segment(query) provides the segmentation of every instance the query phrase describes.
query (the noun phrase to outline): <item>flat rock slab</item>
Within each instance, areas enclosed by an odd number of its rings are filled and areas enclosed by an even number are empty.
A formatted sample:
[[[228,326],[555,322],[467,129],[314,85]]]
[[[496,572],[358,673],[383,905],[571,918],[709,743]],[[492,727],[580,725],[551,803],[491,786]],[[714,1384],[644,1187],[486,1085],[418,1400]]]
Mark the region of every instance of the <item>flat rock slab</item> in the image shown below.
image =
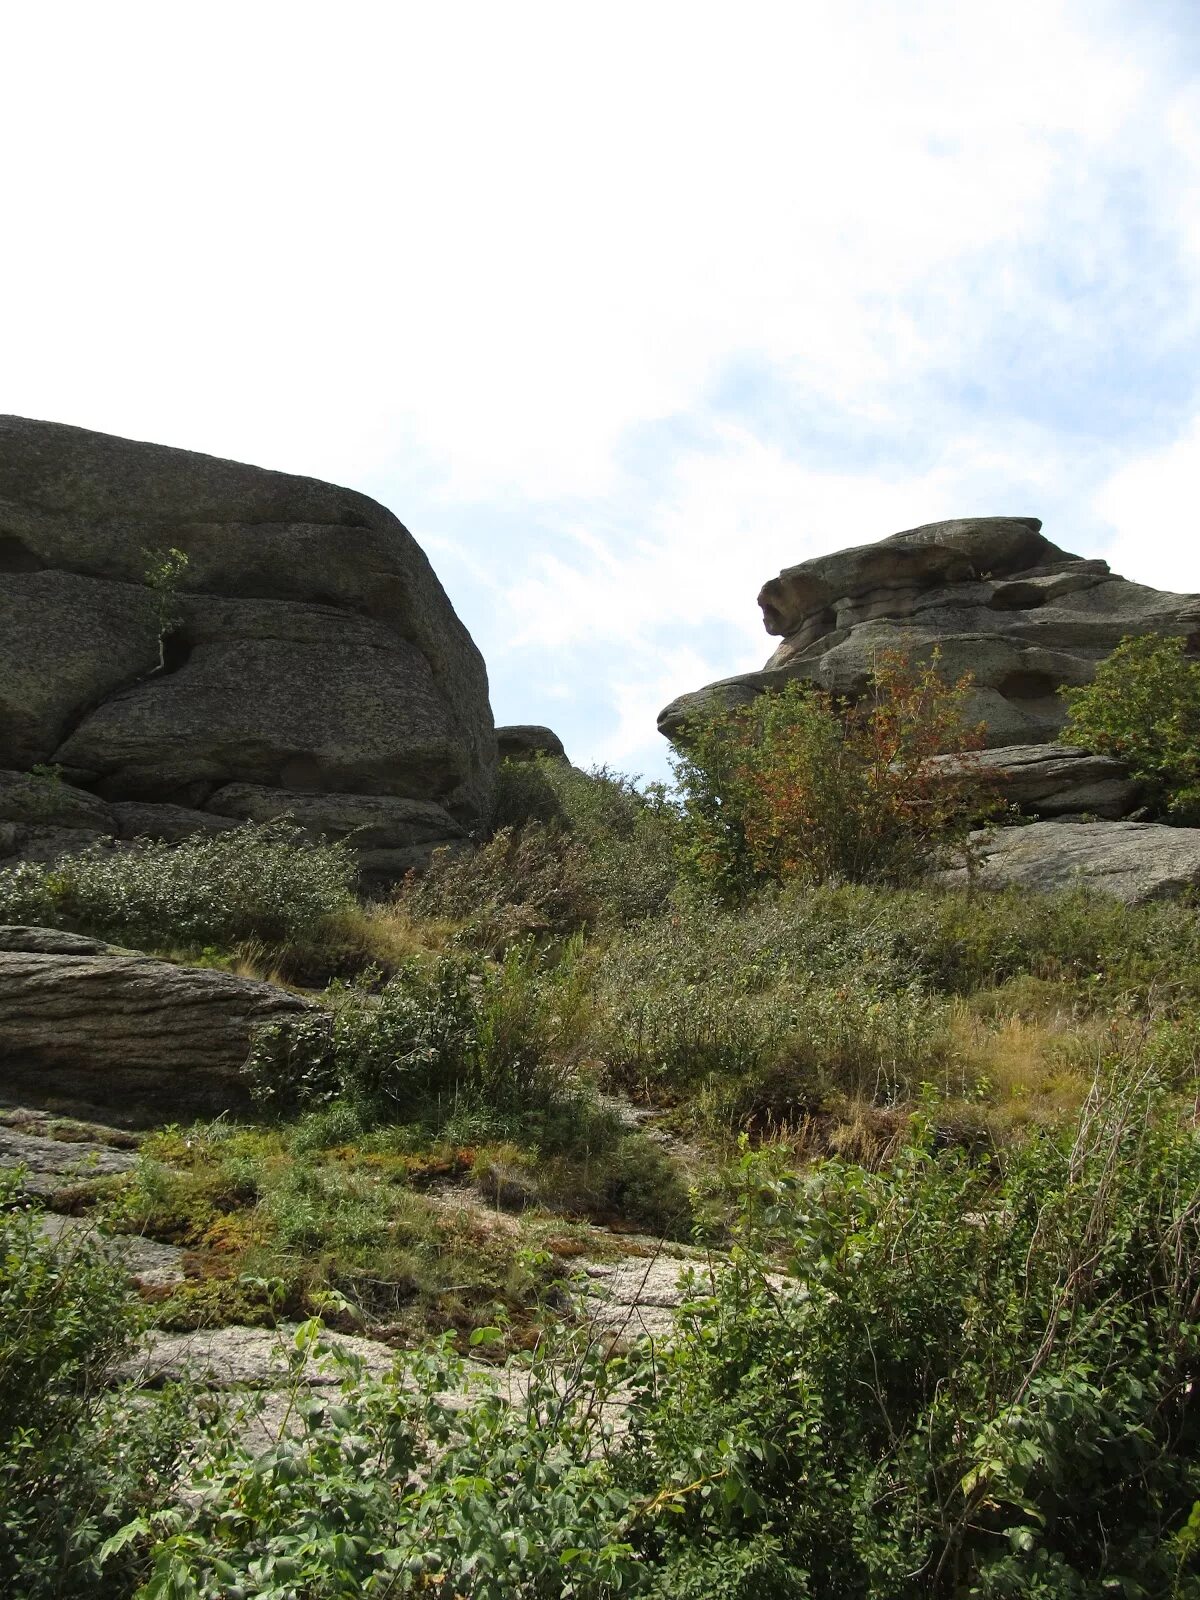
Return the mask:
[[[671,1334],[676,1310],[686,1297],[685,1284],[688,1272],[695,1269],[698,1263],[662,1255],[624,1260],[617,1263],[586,1262],[581,1265],[580,1310],[597,1327],[631,1342],[645,1336],[660,1341]]]
[[[145,1117],[213,1114],[249,1107],[248,1091],[241,1074],[257,1026],[297,1019],[320,1012],[313,1003],[267,983],[216,971],[177,965],[52,930],[0,928],[0,1055],[5,1067],[5,1089],[42,1101],[120,1107],[122,1114]]]
[[[51,1201],[84,1183],[97,1179],[118,1176],[132,1169],[138,1163],[136,1151],[118,1148],[93,1140],[63,1140],[0,1125],[0,1172],[24,1168],[23,1187],[27,1193]]]
[[[1143,786],[1131,779],[1124,763],[1110,756],[1095,754],[1073,746],[1047,744],[1006,746],[967,755],[951,754],[931,758],[929,768],[953,775],[975,772],[996,782],[996,797],[1003,803],[1017,806],[1025,813],[1047,818],[1082,813],[1117,821],[1137,809],[1143,797]]]
[[[142,1351],[122,1364],[116,1376],[150,1387],[187,1378],[213,1389],[278,1389],[290,1383],[288,1357],[295,1331],[293,1325],[275,1329],[231,1326],[184,1333],[154,1332],[147,1337]],[[361,1359],[372,1376],[381,1376],[392,1369],[396,1352],[376,1341],[327,1331],[322,1337],[325,1343],[347,1355]],[[330,1361],[320,1361],[309,1354],[297,1375],[307,1387],[335,1387],[345,1375]]]
[[[167,1288],[184,1281],[183,1249],[135,1235],[113,1235],[104,1233],[89,1220],[47,1212],[39,1219],[39,1227],[44,1237],[69,1249],[94,1247],[127,1273],[134,1283],[143,1288]]]
[[[276,1330],[238,1326],[176,1334],[152,1331],[138,1354],[112,1368],[109,1381],[131,1383],[148,1390],[181,1380],[196,1384],[222,1397],[220,1401],[245,1443],[262,1449],[287,1432],[293,1408],[290,1390],[294,1381],[310,1393],[328,1394],[332,1400],[348,1374],[327,1353],[309,1354],[293,1369],[288,1356],[294,1349],[295,1325],[284,1325]],[[468,1362],[465,1388],[438,1393],[440,1401],[461,1410],[486,1393],[498,1393],[510,1403],[519,1403],[526,1393],[526,1381],[521,1369]],[[327,1331],[322,1334],[322,1345],[361,1361],[369,1378],[380,1379],[393,1369],[397,1353],[384,1344],[366,1338]]]
[[[1200,884],[1200,829],[1173,828],[1161,824],[1120,821],[1075,822],[1043,821],[1020,827],[1001,829],[979,840],[983,857],[976,881],[986,887],[1017,887],[1045,893],[1083,887],[1132,904],[1177,899]],[[965,868],[939,874],[939,881],[958,887],[967,883]]]

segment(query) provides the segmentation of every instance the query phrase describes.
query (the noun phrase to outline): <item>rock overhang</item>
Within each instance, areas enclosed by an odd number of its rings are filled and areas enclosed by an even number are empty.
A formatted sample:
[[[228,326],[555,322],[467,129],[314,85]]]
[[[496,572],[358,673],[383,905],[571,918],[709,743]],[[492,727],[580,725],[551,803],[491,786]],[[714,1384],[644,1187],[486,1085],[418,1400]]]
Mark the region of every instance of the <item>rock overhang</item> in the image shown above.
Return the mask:
[[[987,724],[989,746],[1053,741],[1066,719],[1060,689],[1089,682],[1098,663],[1129,633],[1163,633],[1192,637],[1200,627],[1200,597],[1159,592],[1111,573],[1105,561],[1078,557],[1046,538],[1038,517],[959,518],[915,527],[871,544],[816,557],[784,570],[759,592],[766,630],[781,639],[762,671],[725,679],[674,699],[659,715],[659,730],[674,741],[685,737],[687,719],[712,706],[741,704],[794,678],[852,699],[866,690],[879,652],[898,649],[925,660],[937,649],[948,676],[971,672],[975,681],[968,715]]]

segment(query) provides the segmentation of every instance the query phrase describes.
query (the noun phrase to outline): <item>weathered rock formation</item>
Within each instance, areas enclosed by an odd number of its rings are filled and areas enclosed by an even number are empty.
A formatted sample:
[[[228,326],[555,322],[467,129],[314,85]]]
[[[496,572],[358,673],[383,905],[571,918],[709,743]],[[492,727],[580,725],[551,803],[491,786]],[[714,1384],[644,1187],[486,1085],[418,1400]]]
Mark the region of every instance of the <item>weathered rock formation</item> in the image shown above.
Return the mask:
[[[851,698],[864,690],[879,651],[900,648],[922,658],[938,647],[946,674],[974,673],[973,717],[986,721],[991,747],[1040,744],[1055,738],[1065,719],[1060,686],[1084,684],[1125,635],[1155,633],[1200,637],[1200,596],[1163,593],[1112,574],[1104,561],[1080,559],[1044,538],[1037,518],[987,517],[930,524],[866,545],[803,562],[766,583],[759,596],[767,632],[782,640],[762,671],[728,679],[673,701],[659,716],[660,731],[676,738],[693,712],[711,703],[744,704],[763,690],[797,677]]]
[[[501,760],[532,760],[542,756],[566,760],[565,748],[559,736],[547,727],[540,725],[507,725],[496,728],[497,749]]]
[[[255,1027],[318,1014],[316,1005],[270,984],[214,970],[179,966],[71,933],[38,928],[0,927],[0,1048],[5,1092],[90,1108],[135,1107],[141,1116],[217,1113],[249,1107],[247,1086],[241,1074]]]
[[[365,823],[373,850],[402,852],[458,837],[488,820],[497,752],[483,663],[418,545],[392,514],[365,496],[326,483],[56,424],[0,417],[0,769],[57,766],[69,785],[112,805],[119,833],[181,837],[199,813],[223,818],[300,810],[301,798],[330,797],[341,834]],[[99,816],[75,800],[72,820],[0,818],[26,828],[100,827]],[[169,551],[182,551],[164,589],[151,580]]]
[[[958,774],[965,767],[995,781],[995,797],[1004,805],[1013,806],[1026,813],[1045,818],[1083,815],[1113,820],[1125,817],[1140,807],[1144,798],[1143,786],[1131,778],[1124,763],[1112,757],[1091,753],[1074,746],[1056,745],[1007,746],[965,756],[954,754],[932,758],[928,765]]]
[[[1131,821],[1077,821],[1049,820],[1000,829],[977,840],[983,858],[975,880],[984,887],[1016,887],[1041,893],[1082,887],[1133,904],[1177,898],[1200,885],[1200,830]],[[965,886],[968,875],[963,867],[939,875],[948,885]]]

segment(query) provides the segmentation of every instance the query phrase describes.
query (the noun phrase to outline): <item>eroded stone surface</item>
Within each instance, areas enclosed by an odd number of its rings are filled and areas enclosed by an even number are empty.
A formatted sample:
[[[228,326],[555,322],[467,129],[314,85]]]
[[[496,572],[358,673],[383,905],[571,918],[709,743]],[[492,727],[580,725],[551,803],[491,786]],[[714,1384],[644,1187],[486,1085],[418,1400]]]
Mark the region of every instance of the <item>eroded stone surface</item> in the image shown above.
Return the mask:
[[[1013,886],[1038,892],[1084,888],[1134,904],[1178,898],[1200,885],[1200,830],[1129,821],[1079,822],[1048,820],[1000,830],[979,840],[982,859],[976,878],[982,886],[1003,887]],[[965,868],[939,874],[941,881],[954,885],[967,882]]]
[[[972,672],[975,684],[967,715],[986,722],[991,747],[1044,743],[1054,738],[1065,722],[1065,705],[1057,690],[1090,682],[1097,664],[1128,634],[1169,634],[1190,638],[1200,631],[1200,596],[1160,592],[1112,574],[1104,561],[1080,559],[1045,539],[1037,518],[990,517],[935,523],[788,568],[759,592],[765,628],[781,640],[762,672],[727,679],[673,701],[659,716],[660,730],[669,737],[680,737],[688,719],[714,704],[737,705],[792,679],[807,680],[836,695],[854,697],[864,692],[881,651],[898,650],[924,660],[937,648],[947,677]]]
[[[594,1325],[626,1341],[649,1337],[660,1341],[671,1334],[675,1311],[685,1298],[687,1276],[698,1264],[665,1255],[654,1255],[611,1262],[582,1263],[580,1287],[581,1311]]]
[[[5,1089],[39,1100],[79,1102],[91,1106],[119,1106],[126,1114],[167,1117],[247,1108],[250,1099],[241,1073],[256,1026],[312,1015],[320,1008],[273,985],[213,970],[179,966],[93,941],[46,930],[4,929],[0,931],[0,1055],[5,1065]]]
[[[0,417],[0,765],[20,769],[57,762],[67,778],[112,800],[162,802],[197,809],[222,784],[252,783],[292,790],[408,796],[442,805],[463,828],[480,825],[490,812],[496,753],[484,665],[419,547],[393,515],[363,495],[313,480],[52,423]],[[182,551],[166,603],[147,582],[156,552]]]
[[[46,1212],[38,1220],[43,1236],[67,1248],[95,1248],[100,1250],[115,1264],[127,1272],[133,1283],[144,1288],[169,1288],[184,1280],[183,1249],[136,1235],[115,1235],[104,1233],[88,1219]]]
[[[506,725],[496,728],[496,737],[499,756],[503,760],[532,760],[542,756],[565,760],[567,755],[562,741],[554,731],[542,725]]]
[[[22,1185],[26,1192],[50,1202],[83,1183],[129,1172],[137,1163],[136,1150],[116,1148],[107,1143],[87,1139],[61,1140],[17,1127],[0,1125],[0,1171],[24,1170]]]
[[[956,773],[966,768],[995,779],[997,798],[1004,804],[1017,806],[1027,814],[1050,817],[1084,813],[1111,820],[1123,818],[1140,806],[1144,797],[1143,786],[1131,778],[1123,761],[1064,745],[1004,746],[968,756],[950,755],[932,758],[931,767]]]

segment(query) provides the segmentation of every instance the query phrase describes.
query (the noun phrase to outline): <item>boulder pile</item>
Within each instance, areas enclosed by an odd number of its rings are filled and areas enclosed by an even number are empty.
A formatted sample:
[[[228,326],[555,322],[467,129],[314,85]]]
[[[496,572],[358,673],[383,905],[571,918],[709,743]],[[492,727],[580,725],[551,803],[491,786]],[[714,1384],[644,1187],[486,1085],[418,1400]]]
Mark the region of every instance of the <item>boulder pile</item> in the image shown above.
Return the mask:
[[[659,728],[669,739],[685,739],[688,719],[717,707],[735,707],[795,678],[851,700],[865,692],[880,652],[899,651],[924,661],[937,651],[946,676],[973,675],[967,717],[985,724],[987,749],[979,756],[946,755],[937,761],[952,770],[966,759],[996,776],[1001,800],[1037,822],[980,836],[978,882],[1040,890],[1086,887],[1133,903],[1179,896],[1200,887],[1200,830],[1178,829],[1145,820],[1143,791],[1120,761],[1055,742],[1067,718],[1061,688],[1087,684],[1124,636],[1153,634],[1181,637],[1200,651],[1200,596],[1161,592],[1113,574],[1104,560],[1079,558],[1047,540],[1036,517],[983,517],[934,523],[793,566],[767,582],[757,596],[767,632],[781,640],[762,671],[729,678],[676,698],[659,715]],[[967,881],[965,872],[945,874],[947,882]]]

